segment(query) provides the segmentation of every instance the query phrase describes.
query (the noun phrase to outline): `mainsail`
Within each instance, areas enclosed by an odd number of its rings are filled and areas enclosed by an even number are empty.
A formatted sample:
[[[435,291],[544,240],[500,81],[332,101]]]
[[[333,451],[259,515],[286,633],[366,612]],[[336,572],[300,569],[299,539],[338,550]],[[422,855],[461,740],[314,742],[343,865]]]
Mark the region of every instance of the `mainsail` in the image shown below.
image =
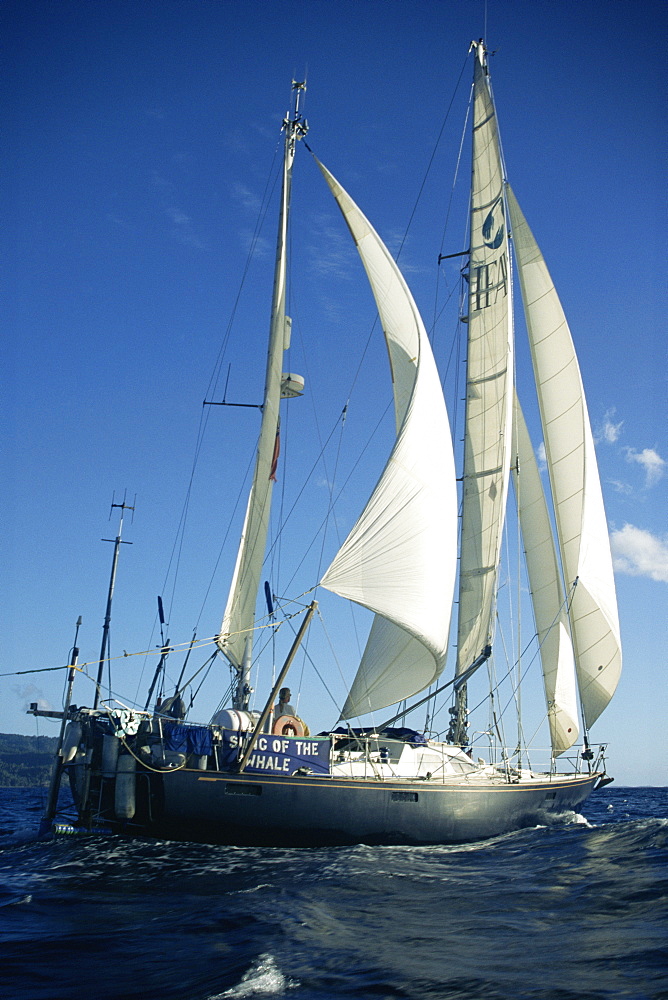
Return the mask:
[[[513,413],[513,475],[524,550],[542,666],[552,749],[556,756],[573,745],[579,734],[577,695],[574,658],[566,604],[548,509],[537,463],[519,400],[515,394]]]
[[[218,641],[219,648],[235,667],[249,669],[256,605],[266,546],[279,428],[279,411],[281,395],[283,353],[289,347],[290,323],[285,311],[287,259],[287,236],[292,174],[296,139],[305,134],[306,127],[296,107],[294,117],[284,121],[285,137],[282,189],[276,255],[273,296],[261,426],[253,478],[232,581]],[[292,88],[298,92],[306,88],[304,84],[294,84]]]
[[[505,219],[503,181],[496,115],[485,63],[483,44],[476,46],[474,85],[473,151],[469,264],[467,378],[457,656],[456,675],[464,673],[491,643],[497,576],[509,477],[513,362],[512,317],[507,228]]]
[[[616,596],[608,532],[592,435],[580,372],[568,324],[542,255],[512,191],[508,186],[507,196],[542,423],[558,538],[566,589],[573,591],[570,601],[570,618],[580,695],[586,727],[590,726],[608,704],[616,688],[621,670],[621,650]]]
[[[454,462],[448,418],[437,369],[421,317],[399,269],[367,219],[325,167],[319,164],[357,245],[375,297],[387,343],[393,380],[397,436],[391,455],[367,505],[321,581],[325,587],[377,612],[361,663],[341,716],[345,719],[396,703],[427,687],[445,666],[456,561],[456,535],[457,513]]]

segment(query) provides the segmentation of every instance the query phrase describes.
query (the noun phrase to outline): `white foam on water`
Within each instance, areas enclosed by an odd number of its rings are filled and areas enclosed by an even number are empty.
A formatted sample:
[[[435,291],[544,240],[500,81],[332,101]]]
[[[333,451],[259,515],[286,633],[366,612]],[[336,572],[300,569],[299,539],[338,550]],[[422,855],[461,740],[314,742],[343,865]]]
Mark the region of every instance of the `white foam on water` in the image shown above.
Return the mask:
[[[235,998],[239,1000],[243,998],[272,994],[276,995],[288,988],[293,988],[296,984],[288,980],[278,968],[272,955],[264,952],[244,975],[239,983],[222,993],[211,996],[207,1000],[224,1000],[224,998]]]

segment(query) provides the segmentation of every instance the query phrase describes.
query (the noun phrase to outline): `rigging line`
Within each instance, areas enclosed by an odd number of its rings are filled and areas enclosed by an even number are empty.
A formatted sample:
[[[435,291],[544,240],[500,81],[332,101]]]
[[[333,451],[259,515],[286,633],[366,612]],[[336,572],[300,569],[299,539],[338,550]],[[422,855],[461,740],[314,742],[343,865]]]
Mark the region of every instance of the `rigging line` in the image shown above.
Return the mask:
[[[317,435],[320,446],[320,451],[317,459],[307,477],[306,482],[310,480],[318,462],[322,461],[324,472],[325,480],[329,487],[330,502],[327,517],[329,517],[333,504],[332,497],[341,451],[343,432],[351,399],[347,398],[344,406],[324,444],[323,443],[318,410],[315,404],[315,396],[310,392],[309,396]],[[340,430],[340,434],[335,459],[333,476],[329,476],[327,465],[326,449],[338,426]],[[303,362],[306,367],[306,373],[310,381],[308,359],[309,352],[305,348],[302,334],[301,325],[298,325],[298,331],[303,354]],[[340,535],[337,529],[337,539],[340,543]],[[322,564],[322,554],[319,566]]]
[[[278,174],[275,168],[278,150],[281,144],[279,139],[275,148],[271,166],[269,171],[241,279],[220,349],[207,387],[205,397],[215,391],[243,290],[257,246],[259,238],[277,182]],[[167,568],[163,585],[163,591],[167,591],[167,583],[176,556],[176,563],[170,599],[169,610],[170,615],[174,601],[185,535],[185,527],[191,499],[195,473],[198,463],[210,414],[207,407],[203,407],[200,417],[191,472],[184,502]],[[156,629],[154,624],[151,640]],[[200,612],[200,618],[203,610],[204,603]]]
[[[307,648],[304,647],[304,656],[307,658],[320,682],[331,700],[337,712],[340,712],[340,708],[336,699],[330,690],[325,679],[318,669],[314,660]],[[318,608],[315,610],[319,618],[328,644],[339,669],[342,679],[343,675],[335,651],[325,625],[324,620]],[[291,625],[295,634],[297,630]]]
[[[221,543],[200,608],[194,627],[198,626],[202,616],[218,570],[219,565],[226,547],[227,543],[234,521],[235,516],[242,499],[247,493],[246,484],[252,467],[255,461],[255,454],[251,453],[251,455],[241,482],[235,503],[229,518],[228,525]]]
[[[377,326],[379,322],[379,318],[377,314],[374,319],[365,344],[363,348],[357,368],[353,376],[347,396],[348,400],[351,397],[358,380],[368,351]],[[316,157],[312,150],[304,140],[304,145],[315,161]]]
[[[327,531],[327,527],[331,520],[334,507],[334,487],[338,472],[343,438],[348,408],[348,402],[346,402],[339,419],[339,437],[335,456],[333,473],[329,487],[329,502],[322,529],[322,540],[317,565],[317,581],[321,579]],[[352,605],[350,602],[348,606],[354,632],[359,652],[359,638]],[[303,644],[303,651],[307,650],[310,638],[310,630]],[[325,462],[324,452],[321,452],[327,482],[330,483]],[[337,540],[337,545],[341,545],[340,534],[335,520],[335,528]],[[303,675],[306,658],[302,658],[302,673],[300,677],[300,687]],[[317,584],[313,591],[319,590]]]
[[[510,551],[509,526],[509,520],[506,515],[503,522],[502,537],[505,550],[506,568],[505,580],[503,586],[507,593],[507,603],[510,632],[510,640],[511,648],[515,647],[515,625],[516,615],[519,616],[519,609],[515,612],[511,576],[508,568],[510,561],[509,555]],[[500,619],[498,609],[499,590],[503,589],[499,585],[495,599],[496,608],[495,613],[496,626],[501,635],[501,640],[506,661],[509,661],[503,631],[500,626]],[[521,702],[519,684],[514,690],[516,712],[519,724],[521,709]],[[519,651],[514,666],[519,667],[520,655]],[[519,619],[518,621],[518,642],[521,643],[521,636],[519,632]]]
[[[520,474],[518,446],[514,440],[513,428],[516,424],[515,408],[520,405],[516,391],[510,405],[511,415],[510,465],[515,467],[516,473],[513,483],[515,490],[516,514],[516,543],[515,556],[518,568],[517,577],[517,653],[518,693],[517,697],[518,707],[518,719],[517,723],[518,741],[524,737],[522,711],[522,693],[520,684],[522,655],[521,650],[522,621],[521,578],[520,569],[524,552],[520,512],[522,489]],[[513,348],[512,355],[512,386],[517,387],[517,353]],[[512,344],[514,348],[515,342],[515,332],[514,312],[511,311],[510,320]],[[509,281],[512,287],[513,274],[512,263],[512,254],[509,254]],[[512,479],[512,472],[508,473]]]
[[[221,699],[218,703],[207,725],[213,724],[213,720],[224,707],[231,701],[234,687],[234,682],[231,682]]]
[[[158,647],[154,649],[146,649],[128,653],[124,651],[122,655],[106,658],[102,661],[87,661],[74,667],[70,664],[0,673],[0,677],[5,676],[15,676],[32,673],[50,672],[60,670],[75,669],[84,674],[88,679],[93,680],[85,668],[98,666],[100,662],[107,662],[111,660],[118,660],[141,656],[156,656],[161,655],[162,647]],[[208,637],[195,643],[192,648],[197,649],[217,643],[220,634]],[[173,653],[181,647],[187,647],[191,645],[192,639],[179,643],[170,643],[170,649]],[[275,627],[277,623],[273,622],[263,625],[255,625],[254,629],[265,629]],[[287,617],[292,618],[305,612],[306,608],[301,608]],[[242,634],[247,631],[252,631],[253,629],[244,629],[230,635]]]
[[[334,467],[331,480],[327,479],[329,486],[329,502],[327,506],[327,512],[325,516],[325,523],[322,534],[322,544],[320,547],[320,554],[318,557],[318,579],[320,579],[325,549],[325,543],[327,539],[327,526],[330,520],[334,506],[334,486],[339,469],[339,462],[341,459],[341,446],[343,439],[343,433],[346,423],[346,417],[348,413],[348,403],[346,403],[341,414],[339,429],[339,438],[334,459]],[[337,544],[341,545],[341,538],[338,526],[335,522],[336,537]],[[325,476],[327,473],[327,467],[325,466]],[[325,465],[324,455],[323,456],[323,465]]]
[[[238,290],[224,336],[207,389],[207,393],[214,391],[217,385],[231,331],[239,304],[241,295],[256,251],[259,239],[280,174],[276,167],[276,162],[283,145],[281,137],[279,136],[271,163],[256,220]]]
[[[497,683],[497,691],[500,691],[500,687],[504,681],[509,679],[511,684],[511,695],[502,708],[500,713],[502,718],[507,710],[514,698],[514,694],[513,673],[517,666],[516,662],[508,665],[508,668],[506,672]],[[538,649],[534,654],[524,670],[521,674],[518,683],[522,683],[538,657]],[[490,696],[490,692],[470,711],[472,713],[482,706]],[[536,637],[534,634],[522,651],[523,658]]]
[[[285,530],[288,522],[294,513],[297,505],[300,499],[312,477],[318,464],[323,457],[325,451],[336,431],[339,426],[341,420],[347,416],[348,402],[343,411],[338,415],[330,433],[321,450],[304,479],[303,484],[298,493],[281,527],[281,531]],[[326,522],[328,514],[325,517],[316,531],[315,537],[304,556],[304,558],[314,543],[317,536]],[[388,406],[383,414],[376,427],[372,433],[371,438],[375,435],[382,420],[386,414],[390,404]],[[362,456],[360,456],[357,461],[352,471],[354,471]],[[295,571],[295,574],[303,562],[303,558]],[[294,574],[288,583],[288,587],[294,578]],[[369,447],[370,440],[362,453]],[[337,500],[340,496],[340,491],[337,498]],[[272,547],[277,543],[273,542]],[[346,482],[347,484],[350,474]]]
[[[433,330],[434,330],[449,304],[452,297],[459,288],[459,283],[448,291],[448,295],[440,308],[434,317],[432,329],[432,348],[433,346]],[[460,317],[458,314],[456,321],[456,332],[458,329],[460,321]],[[445,372],[446,376],[449,369],[449,365]]]
[[[490,690],[489,707],[489,722],[488,729],[493,729],[497,736],[500,745],[504,748],[507,744],[505,736],[505,721],[502,715],[497,712],[497,702],[496,693],[499,688],[499,683],[496,671],[496,663],[491,657],[487,665],[489,692]]]
[[[349,472],[340,489],[334,501],[334,506],[340,500],[344,490],[350,480],[353,476],[363,457],[370,446],[373,439],[392,405],[391,400],[381,415],[364,447]],[[320,531],[323,529],[327,521],[328,515],[326,514],[316,531],[313,539],[304,553],[292,576],[288,582],[287,587],[292,582],[314,544]],[[295,503],[288,517],[294,512]],[[300,493],[305,489],[305,484]],[[315,589],[316,585],[310,589]]]
[[[182,686],[182,690],[186,690],[192,683],[197,676],[206,668],[210,669],[211,666],[218,655],[218,651],[217,648],[189,678]]]
[[[83,668],[89,664],[83,664],[79,666],[74,666],[71,664],[63,664],[65,665],[43,668],[36,668],[24,670],[7,672],[0,673],[0,677],[5,677],[25,675],[29,674],[73,669],[82,673],[90,679],[90,676]]]
[[[441,141],[442,136],[452,108],[461,79],[469,60],[467,52],[467,54],[454,89],[444,118],[430,157],[412,210],[401,242],[395,258],[398,261],[400,255],[406,240],[420,201],[439,146]]]
[[[522,665],[523,651],[519,647],[516,659],[509,667],[507,676],[509,677],[511,685],[511,696],[502,711],[502,716],[512,702],[514,701],[518,747],[524,747],[523,741],[524,737],[521,707],[521,694],[523,678]],[[503,629],[499,628],[504,653],[508,662],[508,657]],[[538,652],[536,652],[527,667],[527,671],[537,658]],[[521,648],[521,637],[518,632],[517,640]],[[514,644],[511,626],[511,649]],[[512,591],[509,585],[508,589],[509,599]],[[527,649],[535,637],[535,634],[527,645]],[[499,621],[498,609],[496,614],[497,624]],[[521,752],[519,748],[517,752],[521,757]]]
[[[312,386],[314,382],[311,377],[311,369],[309,362],[310,351],[305,343],[298,309],[296,309],[297,314],[296,331],[298,335],[302,354],[300,363],[304,365],[306,383]],[[321,456],[324,449],[318,409],[316,405],[316,399],[313,391],[307,394],[309,402],[318,440],[321,450]],[[293,337],[295,330],[295,323],[293,317]],[[295,295],[291,286],[291,296]],[[325,466],[325,476],[327,474]]]
[[[425,188],[426,183],[442,138],[443,133],[453,106],[458,88],[469,61],[467,52],[454,89],[431,154],[402,238],[398,249],[393,260],[398,261],[407,238]],[[356,371],[353,378],[348,395],[349,399],[360,376],[361,369],[378,322],[378,316],[373,323]],[[315,155],[309,145],[304,141],[305,146],[315,160]]]
[[[343,434],[350,402],[350,395],[346,400],[344,406],[324,444],[322,440],[322,435],[318,410],[315,404],[315,395],[309,392],[312,414],[320,447],[319,455],[305,479],[304,484],[289,513],[288,518],[292,515],[295,506],[319,462],[322,461],[326,483],[330,484],[329,489],[329,503],[324,523],[315,535],[313,545],[320,530],[324,527],[322,548],[318,566],[318,580],[320,576],[320,568],[322,564],[322,554],[324,550],[326,529],[334,506],[333,493],[341,450]],[[340,435],[336,453],[334,474],[331,478],[328,473],[326,450],[338,426],[340,427]],[[303,363],[306,367],[306,373],[310,381],[308,360],[310,352],[305,347],[302,333],[301,324],[298,324],[298,331],[303,354]],[[359,641],[355,622],[353,617],[353,627],[359,649]],[[340,534],[338,530],[338,526],[335,521],[335,527],[337,531],[337,540],[340,545]],[[308,645],[310,634],[310,629],[305,639],[304,645]],[[318,588],[316,584],[308,593],[316,592]],[[351,392],[355,383],[355,379],[351,387]]]
[[[454,194],[458,179],[464,145],[468,129],[468,122],[470,117],[473,101],[473,83],[470,89],[469,99],[460,140],[453,181],[451,186],[441,238],[441,243],[439,249],[439,265],[441,260],[454,199]],[[434,328],[436,324],[438,297],[440,284],[437,279],[434,308]],[[467,212],[463,245],[470,243],[467,236],[469,221]],[[444,271],[444,275],[447,285],[447,277]],[[462,73],[457,83],[458,88]],[[437,268],[437,278],[439,272]],[[448,301],[452,294],[451,291]]]
[[[280,145],[280,141],[276,147],[256,220],[255,228],[251,238],[248,252],[242,275],[223,339],[205,394],[205,398],[209,395],[215,393],[231,333],[235,320],[241,297],[258,244],[260,233],[263,227],[279,175],[276,169],[277,152]],[[193,473],[197,463],[209,417],[209,411],[203,408],[203,416],[200,422],[193,465]]]
[[[129,754],[146,769],[151,772],[163,775],[175,772],[186,767],[187,763],[187,758],[180,764],[175,766],[171,766],[167,769],[159,770],[150,766],[144,759],[137,756],[137,755],[127,742],[125,737],[121,737],[121,742]]]
[[[191,694],[190,708],[192,706],[198,695],[209,674],[215,658],[216,653],[208,660],[208,666],[197,689]],[[194,675],[188,683],[189,685],[194,679]],[[205,664],[200,670],[204,668]]]
[[[512,663],[507,666],[506,673],[499,679],[495,679],[494,683],[497,691],[506,680],[510,679],[512,684],[512,675],[518,663]],[[476,711],[490,699],[493,699],[494,693],[490,690],[476,705],[468,711],[471,715]],[[523,680],[535,661],[539,651],[536,651],[523,674],[521,680]],[[525,645],[521,655],[525,656],[531,644],[537,637],[535,633]],[[501,715],[506,711],[512,700],[512,694],[502,710]],[[439,708],[438,712],[442,711]]]
[[[329,489],[329,502],[322,530],[322,539],[317,566],[317,580],[321,578],[326,543],[327,529],[333,514],[335,503],[334,495],[340,460],[348,407],[347,402],[341,414],[339,437],[335,455],[333,473],[331,479],[327,478]],[[354,631],[359,651],[359,640],[354,616],[351,603],[349,605]],[[334,525],[338,548],[341,544],[341,538],[338,524],[334,518]],[[325,464],[323,455],[323,465]]]

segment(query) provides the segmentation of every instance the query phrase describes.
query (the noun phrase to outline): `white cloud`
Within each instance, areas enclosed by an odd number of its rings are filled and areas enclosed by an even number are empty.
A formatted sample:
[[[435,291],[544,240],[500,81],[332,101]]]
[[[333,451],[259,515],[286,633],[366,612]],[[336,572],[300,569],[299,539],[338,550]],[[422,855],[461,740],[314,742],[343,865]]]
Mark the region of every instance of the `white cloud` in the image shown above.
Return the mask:
[[[619,572],[634,576],[644,576],[657,581],[668,582],[668,537],[661,538],[653,535],[648,531],[627,523],[623,528],[612,532],[611,539],[614,567]]]
[[[166,211],[167,215],[171,218],[175,225],[185,227],[190,226],[191,220],[189,216],[178,208],[168,208]]]
[[[152,184],[158,191],[167,194],[171,194],[174,190],[174,184],[154,170],[152,173]]]
[[[539,469],[544,470],[547,468],[546,451],[544,441],[541,441],[536,450],[536,456],[539,467]]]
[[[359,274],[356,270],[357,255],[354,246],[347,233],[340,226],[331,224],[329,215],[320,213],[315,215],[313,220],[315,240],[309,248],[311,258],[310,263],[311,269],[320,275],[330,275],[349,281]]]
[[[240,205],[254,214],[259,214],[261,207],[261,201],[253,191],[245,185],[240,183],[235,183],[232,188],[232,198]]]
[[[45,698],[40,688],[31,683],[22,686],[16,685],[13,687],[14,692],[23,703],[24,710],[27,711],[32,703],[36,703],[39,710],[51,711],[55,710],[54,706]]]
[[[271,241],[248,229],[242,229],[239,234],[241,244],[246,252],[253,255],[259,259],[270,259],[274,253],[275,249]]]
[[[660,480],[664,475],[666,464],[666,460],[662,459],[654,449],[646,448],[639,452],[632,448],[626,447],[625,452],[627,461],[638,463],[644,468],[646,477],[645,486],[650,487]]]
[[[615,424],[612,420],[616,411],[614,407],[605,412],[603,423],[596,436],[597,440],[601,440],[606,443],[613,444],[617,442],[619,438],[623,424],[623,420]]]
[[[607,480],[616,492],[625,495],[633,495],[633,488],[631,485],[619,480]]]
[[[165,213],[172,222],[174,227],[173,234],[181,244],[199,249],[205,249],[205,245],[195,231],[191,217],[177,207],[173,206],[165,207]]]

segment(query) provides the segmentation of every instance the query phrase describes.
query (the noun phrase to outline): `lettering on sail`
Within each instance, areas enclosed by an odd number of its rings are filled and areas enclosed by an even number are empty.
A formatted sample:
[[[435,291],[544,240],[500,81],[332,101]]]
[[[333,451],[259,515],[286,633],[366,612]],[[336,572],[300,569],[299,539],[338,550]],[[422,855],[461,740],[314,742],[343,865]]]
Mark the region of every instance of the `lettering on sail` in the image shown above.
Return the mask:
[[[499,299],[505,297],[508,292],[508,268],[507,255],[505,251],[502,255],[495,260],[480,264],[472,264],[470,269],[471,299],[473,310],[477,311],[495,305]]]

